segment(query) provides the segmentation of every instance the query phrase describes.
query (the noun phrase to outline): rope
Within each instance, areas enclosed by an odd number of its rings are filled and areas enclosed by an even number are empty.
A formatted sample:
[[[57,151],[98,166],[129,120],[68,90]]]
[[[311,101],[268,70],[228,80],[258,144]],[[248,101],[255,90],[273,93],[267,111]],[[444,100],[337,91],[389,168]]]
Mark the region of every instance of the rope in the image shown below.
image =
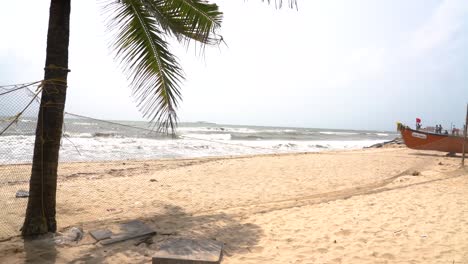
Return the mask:
[[[80,157],[81,155],[81,154],[78,148],[74,143],[68,136],[67,134],[66,136],[66,126],[64,121],[63,126],[63,132],[62,134],[63,138],[67,139],[73,146],[77,152]]]
[[[15,123],[19,120],[20,116],[25,112],[34,101],[36,98],[40,93],[42,89],[39,89],[36,93],[34,97],[30,101],[23,110],[16,115],[7,127],[6,127],[0,132],[0,136],[9,128]]]
[[[43,69],[46,70],[59,70],[67,72],[70,72],[71,70],[67,68],[59,66],[52,64],[48,65]]]
[[[34,82],[23,83],[17,84],[1,85],[0,84],[0,89],[7,89],[7,87],[14,87],[28,85],[33,83],[37,83],[42,81],[36,81]]]
[[[41,81],[38,81],[34,82],[28,83],[16,85],[4,86],[0,86],[1,89],[6,90],[6,92],[0,93],[0,96],[16,91],[22,89],[27,88],[34,85],[43,82]],[[4,87],[8,87],[12,86],[16,88],[14,88],[8,89]]]
[[[132,128],[134,129],[138,129],[154,133],[162,135],[166,135],[165,133],[159,132],[156,131],[151,129],[140,127],[133,126],[120,123],[106,120],[99,119],[81,115],[68,112],[65,112],[66,115],[68,115],[86,119],[92,120],[96,121],[110,124],[115,125]]]
[[[39,87],[42,86],[47,83],[57,85],[63,85],[67,82],[61,79],[48,79],[46,80],[42,80],[28,83],[18,84],[6,85],[0,86],[0,89],[5,90],[5,92],[0,93],[0,96],[26,88],[27,88],[30,92],[29,87],[34,85],[39,84]],[[8,88],[8,87],[12,87],[13,88]]]

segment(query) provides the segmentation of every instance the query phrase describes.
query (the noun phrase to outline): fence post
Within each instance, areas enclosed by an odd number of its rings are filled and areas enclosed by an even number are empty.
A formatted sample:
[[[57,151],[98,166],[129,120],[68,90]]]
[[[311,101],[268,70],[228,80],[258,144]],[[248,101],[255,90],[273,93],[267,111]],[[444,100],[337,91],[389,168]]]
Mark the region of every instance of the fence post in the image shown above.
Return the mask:
[[[467,105],[467,110],[465,123],[464,130],[464,135],[463,146],[462,163],[462,167],[464,167],[465,159],[466,146],[467,138],[468,122],[468,103]]]

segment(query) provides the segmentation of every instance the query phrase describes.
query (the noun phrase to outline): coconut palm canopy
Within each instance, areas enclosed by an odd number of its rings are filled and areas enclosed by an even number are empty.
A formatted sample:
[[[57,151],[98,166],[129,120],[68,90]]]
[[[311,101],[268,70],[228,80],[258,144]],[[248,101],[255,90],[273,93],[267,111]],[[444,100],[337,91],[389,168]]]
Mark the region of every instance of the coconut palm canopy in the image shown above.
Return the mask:
[[[176,110],[181,99],[180,85],[185,77],[176,57],[169,50],[168,43],[165,37],[174,37],[180,42],[187,44],[192,40],[205,45],[216,45],[220,43],[221,37],[218,33],[222,20],[222,13],[216,4],[201,0],[107,0],[104,5],[104,11],[107,16],[107,27],[113,36],[111,46],[115,52],[115,57],[119,62],[131,84],[132,92],[144,117],[149,118],[161,130],[167,132],[169,128],[174,129],[177,121]],[[287,4],[291,7],[296,6],[296,0],[289,0]],[[277,7],[282,7],[283,1],[273,1]]]

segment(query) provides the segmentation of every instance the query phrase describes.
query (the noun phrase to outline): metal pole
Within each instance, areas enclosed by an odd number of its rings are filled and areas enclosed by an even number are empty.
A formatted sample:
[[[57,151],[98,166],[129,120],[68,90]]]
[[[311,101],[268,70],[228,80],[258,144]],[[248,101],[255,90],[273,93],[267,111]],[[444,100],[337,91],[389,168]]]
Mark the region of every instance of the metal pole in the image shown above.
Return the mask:
[[[465,123],[464,130],[464,137],[463,146],[462,163],[462,167],[464,167],[465,156],[466,148],[467,138],[468,122],[468,103],[467,105],[467,111]]]

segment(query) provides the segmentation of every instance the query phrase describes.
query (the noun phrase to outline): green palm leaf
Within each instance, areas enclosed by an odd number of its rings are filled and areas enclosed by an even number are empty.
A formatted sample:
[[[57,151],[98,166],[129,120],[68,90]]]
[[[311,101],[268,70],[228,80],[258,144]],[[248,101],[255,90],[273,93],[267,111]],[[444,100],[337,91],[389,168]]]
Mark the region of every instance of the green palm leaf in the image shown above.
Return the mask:
[[[149,118],[160,131],[168,132],[169,128],[174,132],[177,121],[176,110],[181,99],[180,84],[184,77],[183,72],[175,56],[169,51],[167,43],[163,37],[167,34],[176,36],[180,41],[193,39],[204,44],[215,44],[217,39],[215,32],[220,25],[222,18],[222,14],[216,5],[199,0],[110,0],[104,7],[104,12],[108,14],[107,25],[109,30],[113,33],[114,37],[111,45],[115,52],[115,57],[120,63],[131,83],[132,93],[137,102],[140,110],[145,118]]]
[[[174,130],[177,118],[175,110],[181,97],[179,86],[180,82],[183,78],[183,73],[174,55],[169,52],[167,42],[161,38],[162,32],[157,26],[157,21],[147,10],[141,1],[135,0],[125,0],[121,1],[114,1],[105,8],[114,15],[109,20],[108,27],[116,34],[112,45],[116,52],[116,58],[120,61],[124,71],[130,79],[133,93],[144,116],[149,118],[158,125],[158,129],[167,131],[169,127]]]
[[[222,15],[216,4],[211,4],[203,0],[109,0],[103,9],[109,16],[107,26],[114,36],[111,46],[115,51],[115,56],[120,63],[131,83],[132,92],[144,117],[149,118],[160,131],[168,132],[169,128],[174,132],[177,121],[176,110],[181,99],[180,84],[184,77],[183,72],[175,56],[169,51],[167,42],[163,39],[165,35],[174,36],[180,41],[188,42],[194,40],[203,44],[218,44],[221,39],[216,31],[221,25]],[[297,6],[296,0],[287,0],[290,7]],[[275,5],[281,7],[283,0],[275,0]],[[273,0],[265,0],[269,3]]]
[[[295,6],[297,9],[297,0],[288,0],[288,5],[290,8],[294,8]],[[275,1],[275,6],[281,8],[283,3],[283,1],[281,0],[275,0],[274,3]],[[267,1],[270,5],[271,0],[267,0]],[[266,0],[262,0],[263,2]]]
[[[222,19],[222,14],[219,10],[217,4],[210,4],[204,1],[198,0],[142,0],[150,13],[151,12],[156,18],[162,29],[175,36],[180,40],[190,41],[192,39],[200,42],[204,44],[218,44],[220,38],[216,35],[216,30],[220,27]]]

